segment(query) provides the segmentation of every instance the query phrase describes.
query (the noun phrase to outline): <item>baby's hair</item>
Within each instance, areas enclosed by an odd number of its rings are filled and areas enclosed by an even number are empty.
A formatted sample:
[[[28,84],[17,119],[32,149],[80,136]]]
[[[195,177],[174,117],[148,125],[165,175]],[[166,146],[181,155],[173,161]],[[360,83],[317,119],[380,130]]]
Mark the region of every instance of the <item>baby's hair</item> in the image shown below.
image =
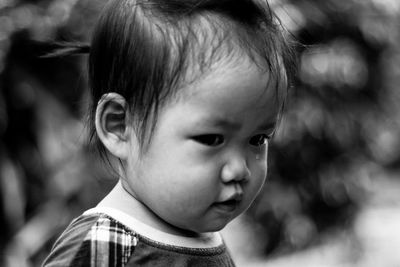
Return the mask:
[[[271,10],[266,0],[111,0],[105,7],[94,31],[90,47],[89,66],[89,79],[92,101],[89,112],[90,141],[96,145],[101,155],[105,155],[105,149],[97,137],[94,125],[96,106],[102,95],[111,92],[116,92],[125,98],[134,119],[134,126],[142,149],[149,142],[156,123],[158,111],[179,89],[183,82],[188,82],[188,76],[193,79],[188,72],[195,69],[196,75],[202,75],[212,64],[222,60],[235,60],[242,53],[261,68],[268,70],[277,92],[283,84],[287,89],[294,77],[295,67],[292,47],[285,37],[280,23]],[[82,48],[77,47],[75,51],[80,53]]]

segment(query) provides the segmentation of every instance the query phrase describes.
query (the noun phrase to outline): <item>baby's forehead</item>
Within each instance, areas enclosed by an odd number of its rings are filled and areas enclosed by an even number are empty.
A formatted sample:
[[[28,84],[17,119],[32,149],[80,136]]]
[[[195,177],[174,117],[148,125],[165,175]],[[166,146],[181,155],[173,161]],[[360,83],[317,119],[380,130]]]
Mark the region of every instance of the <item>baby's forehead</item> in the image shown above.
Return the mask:
[[[238,105],[245,101],[249,102],[249,106],[243,108],[250,109],[262,109],[265,105],[266,99],[273,99],[273,102],[280,105],[283,99],[284,83],[280,81],[276,83],[276,77],[271,76],[271,74],[263,65],[257,64],[244,55],[239,57],[222,60],[214,63],[206,70],[201,70],[194,68],[187,73],[191,73],[179,86],[175,96],[170,103],[183,102],[205,105],[211,100],[226,95],[230,102],[234,105]],[[232,94],[239,89],[244,89],[239,91],[240,93]]]
[[[197,94],[199,85],[207,84],[211,87],[202,88],[208,90],[212,91],[220,86],[224,86],[225,83],[235,82],[232,86],[236,85],[235,83],[240,81],[239,85],[245,86],[254,81],[245,78],[254,75],[258,75],[263,82],[259,85],[265,89],[265,93],[269,95],[274,93],[275,90],[280,91],[284,90],[287,86],[287,80],[285,71],[283,65],[279,75],[276,75],[269,70],[267,65],[262,58],[251,58],[246,54],[238,52],[220,60],[211,62],[206,69],[195,64],[188,67],[185,72],[185,77],[179,85],[177,90],[182,97],[189,97]]]
[[[177,97],[164,106],[164,110],[160,112],[160,119],[168,124],[178,122],[179,125],[185,128],[192,128],[200,129],[203,125],[205,129],[218,128],[241,129],[254,130],[262,125],[275,125],[280,109],[281,103],[277,98],[275,87],[270,81],[269,72],[259,68],[255,63],[249,61],[241,64],[235,64],[231,62],[226,62],[215,65],[209,72],[205,73],[199,78],[190,83],[186,83],[180,90]],[[228,127],[222,125],[239,125],[236,127]],[[164,116],[164,114],[175,114],[172,116]]]

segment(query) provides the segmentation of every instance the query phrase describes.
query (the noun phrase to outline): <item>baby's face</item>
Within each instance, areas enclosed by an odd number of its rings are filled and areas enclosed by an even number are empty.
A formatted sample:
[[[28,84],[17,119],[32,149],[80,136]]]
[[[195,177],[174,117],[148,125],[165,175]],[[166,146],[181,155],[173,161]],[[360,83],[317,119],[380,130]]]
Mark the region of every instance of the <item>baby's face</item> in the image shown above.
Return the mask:
[[[266,178],[267,170],[267,161],[268,139],[273,133],[279,108],[277,101],[275,88],[268,88],[268,73],[260,71],[258,67],[251,63],[242,64],[220,63],[209,72],[194,82],[184,86],[176,99],[172,100],[161,110],[152,140],[144,155],[139,158],[137,154],[137,141],[131,140],[131,151],[127,163],[127,178],[129,186],[139,200],[161,219],[172,226],[198,233],[220,230],[229,222],[248,208],[260,190]]]

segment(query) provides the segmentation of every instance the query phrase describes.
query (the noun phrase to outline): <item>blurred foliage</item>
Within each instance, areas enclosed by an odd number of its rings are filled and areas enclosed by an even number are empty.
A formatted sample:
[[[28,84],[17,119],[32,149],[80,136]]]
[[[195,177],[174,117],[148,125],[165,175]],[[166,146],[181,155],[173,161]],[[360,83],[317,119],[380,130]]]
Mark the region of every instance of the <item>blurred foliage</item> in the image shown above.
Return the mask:
[[[276,1],[276,9],[283,23],[303,45],[299,47],[300,64],[297,86],[291,90],[285,116],[271,150],[269,182],[251,213],[265,230],[265,253],[270,254],[277,254],[305,248],[321,241],[323,237],[340,229],[351,229],[352,223],[359,209],[368,197],[370,190],[370,180],[379,173],[397,170],[400,162],[400,140],[399,107],[397,103],[400,96],[398,89],[400,69],[399,30],[400,1],[335,1],[299,0],[301,1]]]
[[[351,229],[353,219],[372,189],[370,181],[376,173],[397,170],[400,162],[399,90],[400,78],[399,24],[400,2],[396,0],[342,0],[276,0],[270,2],[285,27],[302,43],[298,48],[300,63],[297,85],[291,89],[285,116],[270,150],[269,182],[248,215],[256,220],[262,228],[266,254],[280,254],[302,249],[319,242],[324,235],[338,229]],[[35,266],[39,264],[60,232],[71,219],[96,203],[115,182],[87,147],[85,141],[86,130],[83,123],[87,99],[86,92],[85,57],[46,59],[38,57],[50,47],[44,45],[54,40],[64,41],[87,41],[103,1],[75,0],[0,0],[0,225],[2,232],[0,239],[0,266]]]

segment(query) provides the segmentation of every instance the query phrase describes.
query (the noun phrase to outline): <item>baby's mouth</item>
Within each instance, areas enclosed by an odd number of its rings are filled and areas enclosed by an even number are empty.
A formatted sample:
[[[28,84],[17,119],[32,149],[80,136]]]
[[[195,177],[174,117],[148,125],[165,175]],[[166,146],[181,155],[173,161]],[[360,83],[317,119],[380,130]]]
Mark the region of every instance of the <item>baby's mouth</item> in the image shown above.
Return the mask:
[[[232,199],[233,200],[229,200],[221,202],[217,202],[213,204],[213,207],[217,208],[219,210],[227,212],[233,212],[239,206],[240,202],[240,201]]]
[[[242,201],[242,194],[236,194],[224,201],[214,203],[213,206],[219,210],[227,212],[233,212],[239,206],[241,201]]]

